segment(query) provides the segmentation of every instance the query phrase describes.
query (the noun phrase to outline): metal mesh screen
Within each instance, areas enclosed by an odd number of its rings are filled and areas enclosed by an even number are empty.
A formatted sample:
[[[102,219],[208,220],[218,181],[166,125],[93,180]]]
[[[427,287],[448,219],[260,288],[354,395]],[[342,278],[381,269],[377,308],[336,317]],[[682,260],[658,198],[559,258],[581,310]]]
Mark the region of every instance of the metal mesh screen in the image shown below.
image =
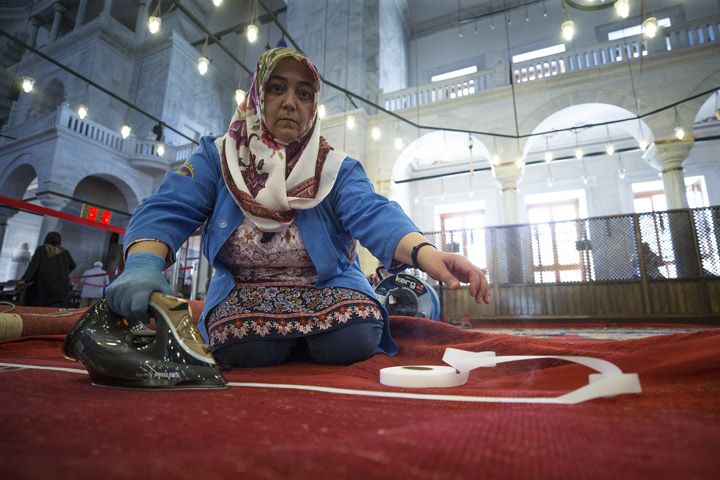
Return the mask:
[[[528,285],[542,283],[576,283],[606,281],[628,281],[699,278],[720,276],[720,207],[644,213],[522,225],[503,226],[429,233],[425,236],[441,250],[463,254],[487,270],[489,281],[502,285]]]

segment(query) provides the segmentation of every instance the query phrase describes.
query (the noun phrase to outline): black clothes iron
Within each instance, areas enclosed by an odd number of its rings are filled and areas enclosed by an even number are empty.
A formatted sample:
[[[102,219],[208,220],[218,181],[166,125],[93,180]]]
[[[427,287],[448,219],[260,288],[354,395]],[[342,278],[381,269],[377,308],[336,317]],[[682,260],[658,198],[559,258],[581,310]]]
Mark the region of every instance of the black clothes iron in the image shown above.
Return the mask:
[[[227,383],[215,362],[195,325],[187,302],[176,297],[155,292],[150,299],[150,306],[156,321],[156,330],[152,331],[141,325],[131,326],[126,319],[112,312],[104,299],[97,303],[76,323],[68,334],[63,346],[63,352],[66,358],[82,362],[88,371],[93,385],[119,388],[160,389],[208,389],[227,388]]]

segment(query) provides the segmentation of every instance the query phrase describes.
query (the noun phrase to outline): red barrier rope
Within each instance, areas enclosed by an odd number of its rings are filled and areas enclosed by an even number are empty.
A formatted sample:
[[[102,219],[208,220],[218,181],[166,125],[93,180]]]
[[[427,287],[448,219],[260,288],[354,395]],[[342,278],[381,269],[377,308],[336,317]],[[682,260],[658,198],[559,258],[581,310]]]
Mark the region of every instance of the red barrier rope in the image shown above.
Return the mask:
[[[91,221],[78,216],[40,206],[24,201],[0,195],[0,204],[5,204],[14,208],[36,214],[51,216],[93,228],[104,230],[124,235],[125,229],[115,226],[102,224]]]

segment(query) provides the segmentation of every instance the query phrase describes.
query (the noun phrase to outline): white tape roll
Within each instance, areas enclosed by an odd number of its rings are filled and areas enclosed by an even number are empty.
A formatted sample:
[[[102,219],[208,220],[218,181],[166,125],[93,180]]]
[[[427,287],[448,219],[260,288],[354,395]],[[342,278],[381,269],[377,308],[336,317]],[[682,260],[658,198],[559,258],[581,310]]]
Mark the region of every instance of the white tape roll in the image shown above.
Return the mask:
[[[458,372],[455,368],[447,366],[412,365],[408,366],[387,367],[380,370],[380,382],[385,385],[397,387],[414,388],[439,388],[454,387],[464,385],[468,379],[469,372]]]

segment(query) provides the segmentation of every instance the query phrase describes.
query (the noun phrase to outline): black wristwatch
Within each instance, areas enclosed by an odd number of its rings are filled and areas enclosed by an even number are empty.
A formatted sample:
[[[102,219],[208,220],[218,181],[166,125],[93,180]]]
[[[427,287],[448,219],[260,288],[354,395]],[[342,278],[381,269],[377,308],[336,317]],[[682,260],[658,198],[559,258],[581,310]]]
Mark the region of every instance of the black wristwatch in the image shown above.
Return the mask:
[[[423,242],[413,247],[412,251],[411,252],[411,259],[413,267],[417,269],[420,269],[417,258],[420,249],[426,246],[432,246],[432,247],[437,249],[434,244],[433,244],[429,242]]]

